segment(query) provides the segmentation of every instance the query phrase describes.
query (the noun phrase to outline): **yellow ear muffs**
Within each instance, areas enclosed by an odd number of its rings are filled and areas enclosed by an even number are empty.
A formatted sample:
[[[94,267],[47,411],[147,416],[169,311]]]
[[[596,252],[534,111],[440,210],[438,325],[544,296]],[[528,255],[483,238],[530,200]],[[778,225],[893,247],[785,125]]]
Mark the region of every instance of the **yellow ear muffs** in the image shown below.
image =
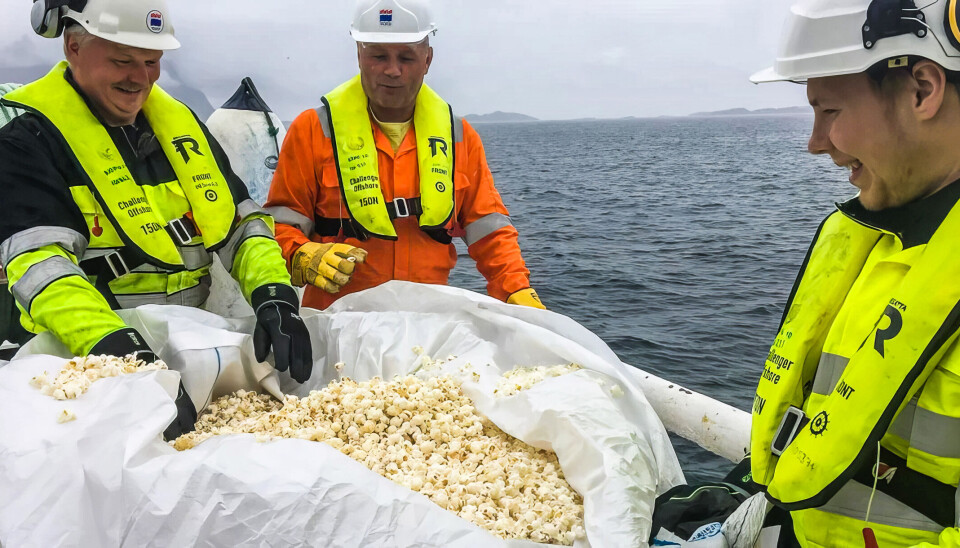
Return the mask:
[[[948,0],[945,7],[944,22],[945,33],[955,50],[960,51],[960,6],[958,6],[958,0]]]

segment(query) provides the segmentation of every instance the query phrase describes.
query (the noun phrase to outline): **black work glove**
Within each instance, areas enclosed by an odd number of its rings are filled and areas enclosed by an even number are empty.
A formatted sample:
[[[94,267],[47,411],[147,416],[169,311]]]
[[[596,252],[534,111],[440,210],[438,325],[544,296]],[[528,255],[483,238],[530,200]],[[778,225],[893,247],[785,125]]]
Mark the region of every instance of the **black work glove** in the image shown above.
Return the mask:
[[[313,369],[312,347],[307,327],[299,315],[299,300],[295,291],[291,286],[282,284],[268,284],[255,289],[251,296],[251,302],[256,314],[257,322],[253,337],[255,356],[258,361],[264,362],[272,346],[275,362],[274,367],[279,371],[285,371],[289,368],[291,377],[301,383],[309,379]]]
[[[146,343],[142,336],[134,328],[126,328],[114,332],[101,339],[90,351],[90,355],[108,355],[120,357],[131,355],[147,363],[155,362],[158,358]],[[178,389],[178,393],[175,403],[177,410],[177,416],[174,420],[164,431],[164,439],[168,441],[181,435],[195,430],[197,419],[197,411],[191,399],[185,390],[181,380]]]

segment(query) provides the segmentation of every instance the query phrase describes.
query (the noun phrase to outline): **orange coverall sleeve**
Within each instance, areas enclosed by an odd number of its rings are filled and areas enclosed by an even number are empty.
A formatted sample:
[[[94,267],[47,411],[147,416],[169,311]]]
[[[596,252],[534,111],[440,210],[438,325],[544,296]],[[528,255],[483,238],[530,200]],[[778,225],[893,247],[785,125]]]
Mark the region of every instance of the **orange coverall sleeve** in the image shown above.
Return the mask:
[[[487,279],[487,291],[490,296],[505,301],[509,295],[517,291],[531,287],[529,279],[530,274],[522,257],[518,239],[518,232],[512,225],[498,229],[468,247],[469,254],[476,262],[478,271]],[[492,174],[488,166],[482,142],[476,131],[464,120],[464,145],[466,149],[466,160],[462,171],[469,181],[463,200],[459,222],[464,227],[490,214],[496,213],[504,215],[510,215],[495,187]]]
[[[284,139],[277,168],[274,174],[265,207],[284,207],[311,220],[315,218],[316,201],[323,158],[318,157],[322,149],[320,140],[325,139],[315,110],[307,110],[300,114],[291,124]],[[289,269],[291,260],[295,252],[304,244],[310,241],[309,234],[304,234],[299,228],[280,222],[276,222],[276,239],[280,246]]]

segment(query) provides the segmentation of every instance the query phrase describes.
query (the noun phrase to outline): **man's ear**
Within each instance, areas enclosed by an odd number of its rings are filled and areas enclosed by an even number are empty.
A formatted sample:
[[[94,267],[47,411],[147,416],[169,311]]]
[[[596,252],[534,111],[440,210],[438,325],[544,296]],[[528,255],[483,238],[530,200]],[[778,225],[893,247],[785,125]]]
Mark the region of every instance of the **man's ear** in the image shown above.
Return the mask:
[[[64,33],[63,37],[64,41],[64,54],[67,61],[69,62],[77,56],[80,45],[79,41],[76,36],[77,35]]]
[[[915,82],[913,108],[914,112],[919,120],[929,120],[936,116],[943,105],[946,92],[949,85],[944,69],[934,62],[927,60],[921,60],[912,67],[912,75]]]
[[[428,52],[426,60],[427,71],[425,73],[426,75],[429,71],[429,69],[432,62],[433,56],[433,48],[428,46]]]

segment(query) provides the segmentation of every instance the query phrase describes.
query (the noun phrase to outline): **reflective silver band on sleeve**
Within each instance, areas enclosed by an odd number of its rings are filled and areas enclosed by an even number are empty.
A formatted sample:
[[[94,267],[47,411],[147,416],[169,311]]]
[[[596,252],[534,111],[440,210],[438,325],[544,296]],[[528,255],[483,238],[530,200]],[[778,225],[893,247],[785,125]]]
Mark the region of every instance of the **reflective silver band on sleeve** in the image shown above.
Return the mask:
[[[908,441],[910,447],[928,454],[944,458],[960,459],[960,417],[956,417],[939,414],[918,406],[918,399],[914,398],[907,404],[888,429],[889,433]]]
[[[263,219],[256,218],[242,223],[240,227],[236,230],[229,240],[226,245],[217,252],[218,257],[225,268],[227,272],[231,272],[236,255],[242,243],[248,239],[254,237],[266,237],[274,240],[273,232]]]
[[[332,134],[332,132],[329,126],[329,121],[326,106],[320,106],[315,109],[318,116],[323,136],[329,139]]]
[[[237,205],[237,211],[241,220],[242,220],[251,215],[257,214],[266,215],[267,213],[261,206],[251,199],[247,199]]]
[[[178,245],[176,246],[180,254],[186,269],[190,271],[195,271],[212,264],[212,255],[204,248],[202,243],[198,243],[192,245],[184,246]],[[113,248],[96,248],[88,249],[83,258],[87,260],[104,256],[124,249],[115,247]],[[132,269],[131,272],[140,273],[161,273],[170,274],[169,270],[146,263]]]
[[[34,251],[49,245],[57,245],[72,254],[79,260],[83,257],[88,244],[88,239],[75,230],[63,227],[42,226],[27,229],[17,233],[10,237],[0,245],[0,264],[9,265],[13,259],[22,254]]]
[[[210,294],[211,276],[203,276],[199,284],[170,295],[159,293],[131,294],[115,294],[118,303],[123,309],[134,308],[147,304],[170,305],[177,305],[191,307],[199,307],[205,303]]]
[[[872,509],[870,514],[871,522],[890,526],[938,533],[943,530],[943,526],[938,524],[931,519],[881,491],[877,491],[873,494]],[[848,481],[827,503],[817,509],[819,510],[856,519],[863,519],[866,508],[867,502],[871,497],[871,488],[854,481]]]
[[[464,133],[463,118],[455,115],[453,117],[454,141],[456,143],[462,143],[464,139]]]
[[[513,226],[511,219],[506,215],[498,213],[491,213],[464,227],[465,233],[463,240],[469,246],[477,242],[501,228]]]
[[[63,256],[53,256],[29,267],[22,277],[11,287],[11,292],[19,304],[28,311],[33,300],[52,283],[60,279],[71,276],[79,276],[87,280],[86,276],[79,266]]]
[[[212,263],[212,258],[209,252],[205,249],[202,244],[187,246],[177,246],[186,269],[192,271],[208,266]]]
[[[314,220],[307,217],[289,208],[280,206],[266,208],[267,213],[273,217],[276,222],[292,226],[300,230],[305,236],[309,237],[314,231]]]
[[[834,390],[848,363],[849,359],[845,357],[824,352],[820,358],[812,389],[813,393],[821,395],[828,395]]]
[[[917,397],[914,397],[897,416],[892,422],[887,432],[905,440],[910,440],[913,428],[915,414],[917,409]]]

